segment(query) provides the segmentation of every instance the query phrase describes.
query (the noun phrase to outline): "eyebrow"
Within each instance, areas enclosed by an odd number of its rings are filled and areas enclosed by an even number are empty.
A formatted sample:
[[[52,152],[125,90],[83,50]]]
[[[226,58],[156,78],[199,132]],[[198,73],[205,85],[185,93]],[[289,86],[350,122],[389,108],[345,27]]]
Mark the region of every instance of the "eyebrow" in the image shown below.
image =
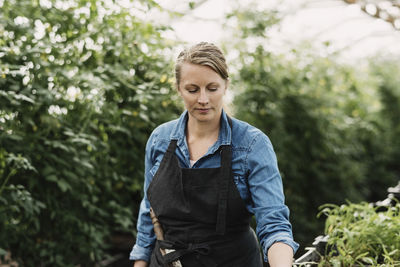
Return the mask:
[[[213,85],[220,86],[220,84],[216,82],[212,82],[206,85],[208,86]]]
[[[184,87],[193,86],[198,87],[198,85],[194,84],[190,83],[192,84],[185,84]]]

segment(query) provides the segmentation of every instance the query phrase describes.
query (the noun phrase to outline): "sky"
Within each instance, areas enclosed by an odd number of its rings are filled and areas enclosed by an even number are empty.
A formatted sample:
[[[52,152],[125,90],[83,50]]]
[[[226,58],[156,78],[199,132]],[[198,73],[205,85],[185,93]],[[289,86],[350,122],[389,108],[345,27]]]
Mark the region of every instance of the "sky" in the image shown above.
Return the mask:
[[[329,41],[332,52],[339,52],[342,57],[349,60],[355,60],[368,57],[380,52],[391,55],[400,55],[400,31],[396,31],[389,23],[373,18],[362,12],[358,5],[350,5],[341,0],[271,0],[267,1],[258,1],[275,8],[286,14],[279,29],[270,32],[270,46],[283,53],[286,49],[294,48],[305,40],[317,45]],[[202,41],[207,41],[218,43],[224,39],[229,41],[229,33],[222,28],[224,21],[224,14],[230,11],[235,1],[223,0],[209,0],[182,18],[171,20],[170,24],[174,29],[174,33],[178,39],[190,43],[196,43]],[[159,0],[160,5],[170,10],[179,11],[188,11],[188,1],[174,0]],[[241,4],[246,5],[251,1],[241,0]]]

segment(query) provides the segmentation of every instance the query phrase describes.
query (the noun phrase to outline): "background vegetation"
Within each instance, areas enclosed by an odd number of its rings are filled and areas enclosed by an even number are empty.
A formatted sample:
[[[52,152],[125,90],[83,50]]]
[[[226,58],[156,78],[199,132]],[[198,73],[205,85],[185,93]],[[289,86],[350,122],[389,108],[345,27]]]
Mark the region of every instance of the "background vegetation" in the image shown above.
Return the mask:
[[[134,233],[135,221],[142,190],[144,145],[151,131],[158,124],[175,117],[180,111],[175,103],[170,79],[171,61],[167,56],[171,44],[167,45],[160,36],[163,29],[130,15],[132,11],[106,1],[2,1],[0,32],[1,59],[0,88],[0,248],[0,255],[11,250],[13,258],[23,262],[25,266],[88,266],[105,257],[104,252],[110,244],[109,237],[117,231]],[[150,6],[138,3],[136,10],[138,14],[145,13]]]
[[[384,211],[380,211],[367,203],[363,202],[359,204],[348,203],[339,206],[335,205],[324,205],[320,213],[327,216],[325,228],[325,234],[329,235],[327,250],[324,256],[317,266],[400,266],[400,234],[400,219],[399,215],[400,209],[400,202]],[[330,250],[328,248],[335,248]]]
[[[310,244],[318,234],[323,232],[324,223],[315,218],[318,207],[327,202],[341,204],[346,200],[371,202],[384,199],[387,193],[386,188],[396,184],[400,176],[398,163],[400,147],[398,139],[400,123],[400,94],[399,79],[396,73],[399,69],[398,61],[380,56],[358,65],[357,67],[340,62],[336,55],[328,54],[329,44],[323,49],[318,50],[308,43],[286,54],[279,54],[268,51],[268,31],[280,21],[279,13],[275,11],[255,12],[251,10],[236,9],[228,18],[234,18],[233,28],[237,29],[235,39],[226,44],[227,51],[239,51],[239,55],[233,59],[237,72],[232,83],[236,94],[233,104],[235,116],[260,128],[270,137],[276,151],[283,180],[287,204],[290,208],[295,237],[302,244]]]
[[[10,250],[13,258],[26,266],[91,266],[105,257],[113,234],[122,233],[134,236],[137,211],[142,194],[144,145],[151,130],[160,123],[177,117],[182,109],[172,86],[173,47],[178,43],[162,37],[169,27],[146,21],[147,11],[161,8],[153,1],[135,1],[128,7],[108,1],[51,1],[5,0],[0,2],[0,164],[0,257]],[[268,29],[279,23],[280,15],[275,11],[254,12],[237,8],[226,18],[233,21],[234,32],[232,39],[221,44],[231,61],[234,115],[258,127],[270,136],[278,157],[296,240],[304,247],[323,231],[323,221],[316,218],[319,206],[327,202],[341,204],[347,199],[354,201],[376,201],[386,197],[386,187],[395,185],[400,176],[398,161],[400,154],[400,84],[398,59],[378,57],[357,67],[340,63],[336,57],[323,51],[317,54],[312,46],[307,44],[288,54],[278,54],[267,51]]]

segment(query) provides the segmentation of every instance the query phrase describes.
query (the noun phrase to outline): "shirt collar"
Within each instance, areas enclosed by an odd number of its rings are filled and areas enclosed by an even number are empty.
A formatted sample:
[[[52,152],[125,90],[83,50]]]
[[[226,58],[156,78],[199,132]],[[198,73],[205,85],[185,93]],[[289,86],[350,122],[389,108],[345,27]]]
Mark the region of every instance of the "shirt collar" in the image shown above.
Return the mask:
[[[221,117],[221,123],[219,135],[217,142],[209,149],[211,150],[215,150],[212,152],[214,152],[222,145],[229,145],[231,144],[231,140],[232,132],[230,127],[229,124],[227,115],[224,110],[222,110]],[[188,112],[186,109],[181,115],[177,123],[173,129],[170,136],[170,140],[177,140],[177,142],[178,146],[186,142],[185,137],[185,133],[188,117]]]

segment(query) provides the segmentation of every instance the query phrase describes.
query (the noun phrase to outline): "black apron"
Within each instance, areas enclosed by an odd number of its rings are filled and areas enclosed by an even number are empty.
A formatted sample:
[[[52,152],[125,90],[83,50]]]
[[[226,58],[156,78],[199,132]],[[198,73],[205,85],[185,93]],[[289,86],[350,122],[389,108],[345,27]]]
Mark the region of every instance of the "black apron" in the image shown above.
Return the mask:
[[[221,168],[181,168],[175,153],[178,140],[172,140],[150,185],[147,192],[149,202],[164,230],[164,241],[157,240],[151,256],[150,267],[165,266],[178,258],[184,267],[262,267],[262,263],[259,245],[253,230],[249,226],[251,215],[248,211],[233,181],[231,166],[232,151],[230,145],[224,145],[220,147],[221,159]],[[162,256],[160,252],[160,248],[174,249],[176,251]]]

